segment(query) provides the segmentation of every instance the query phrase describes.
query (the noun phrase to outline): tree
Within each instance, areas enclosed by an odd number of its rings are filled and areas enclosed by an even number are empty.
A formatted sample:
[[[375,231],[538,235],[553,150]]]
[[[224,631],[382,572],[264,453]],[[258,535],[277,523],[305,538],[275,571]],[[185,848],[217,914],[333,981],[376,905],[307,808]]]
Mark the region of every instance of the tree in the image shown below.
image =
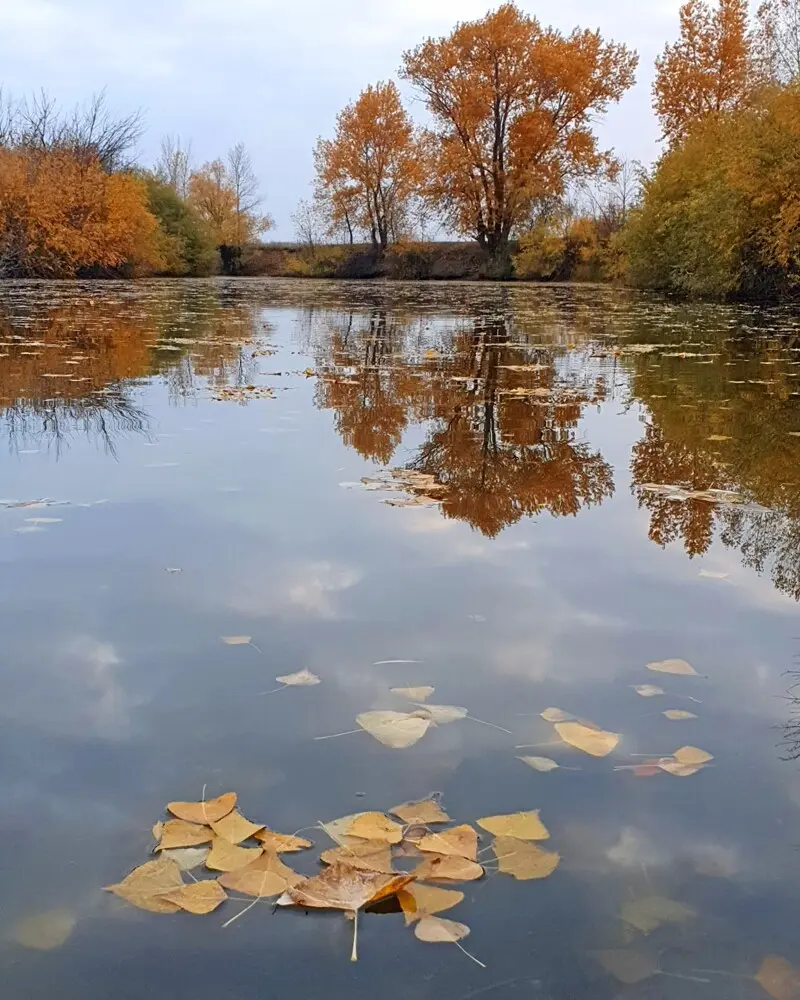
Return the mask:
[[[332,218],[340,224],[345,222],[351,237],[355,225],[367,231],[374,247],[384,250],[401,232],[406,211],[422,180],[423,169],[420,150],[413,123],[402,105],[396,85],[391,81],[370,86],[337,116],[334,139],[318,141],[315,158],[319,189],[329,201]]]
[[[675,43],[667,45],[662,56],[656,60],[656,77],[653,89],[655,110],[661,124],[664,138],[672,145],[680,141],[694,124],[708,115],[739,107],[744,103],[752,82],[752,70],[748,24],[748,0],[717,0],[713,9],[703,0],[688,0],[680,10],[680,37]]]
[[[161,180],[156,175],[145,176],[149,209],[158,220],[165,237],[164,245],[165,273],[177,276],[198,276],[211,274],[217,262],[215,243],[209,227],[192,207],[178,195],[172,185]]]
[[[759,70],[766,79],[785,84],[800,78],[800,0],[766,0],[758,8],[753,42],[755,55]]]
[[[516,226],[530,214],[536,202],[562,192],[569,179],[599,171],[610,159],[599,151],[592,123],[633,84],[638,57],[623,45],[604,42],[599,33],[577,29],[566,36],[551,28],[544,29],[536,19],[525,14],[513,3],[506,3],[482,19],[457,25],[450,36],[429,40],[405,54],[402,75],[422,93],[434,123],[427,133],[432,155],[430,198],[444,211],[452,228],[474,237],[490,253],[503,257]]]
[[[250,155],[243,142],[238,142],[228,151],[228,177],[233,196],[234,218],[235,246],[241,247],[256,236],[265,232],[273,226],[273,220],[267,215],[258,215],[256,209],[260,206],[262,199],[259,193],[259,182],[252,165]]]
[[[312,255],[324,237],[326,225],[317,202],[301,199],[292,217],[296,240],[310,250]]]
[[[189,180],[192,170],[192,151],[191,142],[183,144],[180,136],[167,135],[162,138],[159,157],[154,168],[154,173],[158,180],[172,188],[179,198],[186,200],[189,192]]]

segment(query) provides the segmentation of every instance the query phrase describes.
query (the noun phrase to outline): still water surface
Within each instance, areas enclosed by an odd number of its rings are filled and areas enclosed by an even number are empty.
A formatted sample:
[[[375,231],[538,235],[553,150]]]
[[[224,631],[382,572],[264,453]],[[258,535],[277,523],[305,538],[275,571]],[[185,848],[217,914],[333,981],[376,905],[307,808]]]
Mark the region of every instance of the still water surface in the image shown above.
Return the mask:
[[[607,288],[245,281],[0,285],[0,960],[3,1000],[334,998],[746,999],[768,996],[753,978],[765,956],[778,954],[800,967],[800,782],[791,676],[800,644],[800,316],[789,311],[678,305]],[[446,916],[470,925],[469,950],[488,966],[484,971],[451,946],[421,943],[395,915],[366,915],[360,925],[360,962],[349,963],[351,925],[338,914],[275,913],[263,903],[225,930],[220,925],[242,905],[231,901],[209,917],[146,914],[101,890],[149,857],[151,829],[169,799],[198,799],[205,784],[209,796],[234,789],[245,814],[286,833],[363,809],[379,809],[438,790],[454,820],[540,808],[562,865],[547,880],[519,882],[498,873],[460,887],[467,898]],[[315,737],[352,730],[360,711],[409,708],[390,687],[433,685],[435,703],[458,705],[514,735],[466,720],[433,728],[412,749],[391,750],[364,733],[318,742]],[[553,705],[623,736],[612,756],[597,760],[562,744],[531,751],[514,748],[555,740],[539,713]],[[430,475],[439,503],[396,507],[382,501],[415,495],[364,490],[360,480],[397,467]],[[644,935],[619,918],[624,904],[654,895],[682,902],[696,915]],[[688,778],[613,769],[696,745],[715,755],[712,764]],[[43,952],[19,944],[19,922],[56,909],[75,922],[61,947]],[[624,986],[601,968],[593,951],[633,947],[664,971]],[[265,695],[277,677],[307,667],[322,684]],[[691,662],[701,677],[657,676],[645,665],[674,656]],[[545,754],[574,769],[537,773],[515,757]],[[631,686],[660,685],[667,694],[643,699]],[[315,871],[315,856],[284,858],[304,872]],[[665,709],[690,709],[699,718],[669,722]],[[225,645],[221,636],[251,635],[254,645]]]

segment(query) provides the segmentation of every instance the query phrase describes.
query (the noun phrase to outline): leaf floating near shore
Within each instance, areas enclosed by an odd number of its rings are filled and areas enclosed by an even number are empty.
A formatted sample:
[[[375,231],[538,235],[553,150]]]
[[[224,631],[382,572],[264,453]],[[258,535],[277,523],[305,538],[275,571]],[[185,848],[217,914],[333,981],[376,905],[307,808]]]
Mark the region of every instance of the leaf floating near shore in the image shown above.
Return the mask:
[[[542,719],[550,723],[567,722],[574,719],[574,715],[569,714],[558,708],[546,708],[542,713],[540,713]]]
[[[477,858],[477,833],[468,823],[439,832],[434,832],[422,838],[417,845],[422,852],[431,852],[441,855],[450,855],[466,859],[475,862]]]
[[[697,672],[687,661],[680,659],[667,659],[669,660],[660,661],[647,664],[647,670],[681,676],[698,676]]]
[[[167,810],[179,819],[196,824],[209,824],[220,820],[233,811],[237,801],[237,794],[232,792],[207,801],[195,802],[171,802],[167,804]]]
[[[666,718],[673,721],[698,719],[696,714],[686,710],[670,709],[672,710],[667,710],[662,713]]]
[[[179,867],[175,862],[165,858],[148,862],[136,868],[119,883],[106,887],[107,891],[111,892],[137,907],[155,913],[175,913],[181,908],[175,903],[164,898],[165,894],[184,887]]]
[[[619,734],[591,728],[583,723],[575,722],[555,723],[555,728],[559,735],[564,741],[590,755],[597,757],[604,757],[613,752],[620,740]]]
[[[632,685],[633,690],[642,697],[648,698],[657,696],[664,695],[665,691],[661,688],[654,685],[645,684],[647,685]]]
[[[544,840],[550,838],[550,833],[541,821],[538,810],[527,812],[519,812],[514,814],[486,817],[477,820],[478,826],[498,837],[512,837],[519,840]]]
[[[408,802],[391,808],[389,812],[397,817],[407,824],[421,824],[426,825],[450,822],[450,818],[435,799],[430,798],[416,802]]]
[[[276,677],[277,682],[286,686],[314,686],[321,683],[321,679],[306,668],[293,674]]]
[[[540,772],[546,773],[560,768],[560,765],[555,761],[549,758],[534,756],[519,756],[517,759],[527,764],[527,765]]]
[[[435,692],[435,688],[428,686],[421,686],[419,687],[399,687],[391,688],[390,692],[398,696],[403,697],[414,703],[422,703]]]
[[[798,1000],[800,996],[800,972],[786,959],[777,955],[770,955],[764,959],[754,978],[769,996],[777,1000]]]
[[[356,718],[356,722],[359,726],[384,745],[394,749],[402,749],[411,747],[423,737],[433,722],[432,718],[415,713],[400,713],[392,711],[374,711],[359,714]]]
[[[560,853],[546,850],[526,841],[511,836],[499,836],[493,841],[492,848],[496,856],[499,870],[519,880],[528,880],[545,878],[552,874],[560,863]]]

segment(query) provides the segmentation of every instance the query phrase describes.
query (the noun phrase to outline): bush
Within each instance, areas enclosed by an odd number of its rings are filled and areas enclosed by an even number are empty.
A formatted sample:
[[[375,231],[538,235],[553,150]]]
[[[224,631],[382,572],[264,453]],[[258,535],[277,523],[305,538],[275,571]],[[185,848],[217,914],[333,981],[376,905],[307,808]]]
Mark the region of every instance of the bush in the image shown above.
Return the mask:
[[[210,230],[199,216],[176,192],[171,186],[160,181],[151,175],[145,177],[149,209],[158,220],[164,236],[164,250],[165,266],[163,273],[175,276],[200,276],[212,274],[218,267],[218,256]]]

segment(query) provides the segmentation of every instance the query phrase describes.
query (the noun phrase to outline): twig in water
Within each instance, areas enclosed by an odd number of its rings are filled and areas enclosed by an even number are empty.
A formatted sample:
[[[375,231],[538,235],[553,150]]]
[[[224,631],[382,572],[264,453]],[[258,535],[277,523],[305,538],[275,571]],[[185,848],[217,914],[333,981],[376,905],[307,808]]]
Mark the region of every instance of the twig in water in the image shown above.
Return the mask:
[[[350,735],[362,732],[365,732],[365,730],[360,729],[334,734],[312,738],[316,741],[326,740],[343,736]]]
[[[354,921],[353,919],[354,926],[353,941],[351,953],[351,962],[355,962],[358,960],[357,949],[358,916],[359,911],[357,908],[354,912]]]
[[[487,968],[487,966],[464,948],[458,941],[452,942],[470,959],[481,967],[485,969]]]
[[[514,735],[510,731],[504,728],[491,723],[468,715],[466,718],[470,720],[490,727],[496,729],[509,735]]]

